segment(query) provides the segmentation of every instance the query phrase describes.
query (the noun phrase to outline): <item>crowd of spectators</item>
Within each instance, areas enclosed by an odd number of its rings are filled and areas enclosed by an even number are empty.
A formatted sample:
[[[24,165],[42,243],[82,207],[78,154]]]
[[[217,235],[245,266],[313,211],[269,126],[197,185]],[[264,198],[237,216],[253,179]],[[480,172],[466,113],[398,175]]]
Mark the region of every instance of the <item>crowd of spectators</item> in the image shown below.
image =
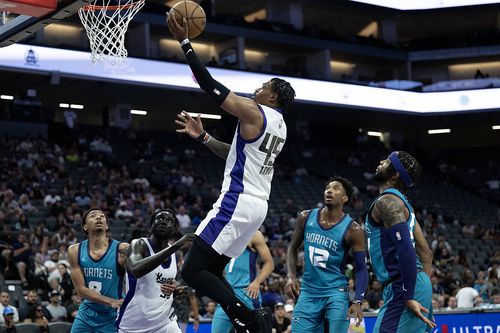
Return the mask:
[[[2,310],[7,307],[12,308],[13,321],[30,322],[45,327],[52,321],[73,321],[81,299],[75,292],[72,285],[67,257],[67,247],[83,239],[80,227],[83,212],[90,207],[101,207],[110,217],[110,230],[119,229],[125,232],[112,236],[125,242],[147,234],[149,217],[156,208],[170,208],[175,211],[183,231],[192,231],[205,215],[219,194],[219,184],[208,182],[193,166],[198,155],[206,152],[188,147],[183,150],[174,150],[170,147],[156,147],[153,139],[131,131],[115,140],[126,142],[131,151],[130,164],[118,164],[112,142],[101,135],[89,140],[83,134],[63,144],[36,138],[19,139],[5,136],[0,138],[0,168],[4,171],[0,176],[0,271],[4,280],[19,280],[26,295],[26,304],[17,310],[9,298],[9,290],[1,290]],[[466,307],[500,307],[500,295],[498,281],[500,274],[500,252],[498,248],[478,271],[472,270],[469,257],[464,250],[457,250],[447,237],[439,230],[444,221],[418,206],[416,213],[434,254],[432,281],[434,310],[443,310]],[[279,219],[267,222],[261,229],[269,243],[275,263],[275,270],[261,288],[263,305],[274,307],[282,326],[284,314],[293,312],[294,301],[286,297],[284,291],[286,280],[286,253],[298,213],[304,208],[289,198],[278,214]],[[376,312],[382,304],[382,286],[372,275],[363,308],[366,312]],[[488,228],[478,235],[473,223],[464,225],[462,229],[464,237],[499,240],[497,230]],[[301,182],[302,177],[310,177],[308,170],[300,166],[285,177],[278,171],[276,181]],[[366,206],[366,196],[377,192],[368,187],[357,190],[353,211],[362,212]],[[210,319],[217,304],[207,298],[200,298],[199,312],[201,319]],[[352,166],[363,166],[366,156],[346,153],[346,162]],[[348,268],[350,299],[354,298],[354,271],[349,263]],[[304,253],[299,253],[298,272],[304,268]],[[110,148],[98,149],[94,142],[106,143]],[[359,214],[355,218],[363,226],[363,216]],[[461,271],[454,270],[458,266],[462,267]]]

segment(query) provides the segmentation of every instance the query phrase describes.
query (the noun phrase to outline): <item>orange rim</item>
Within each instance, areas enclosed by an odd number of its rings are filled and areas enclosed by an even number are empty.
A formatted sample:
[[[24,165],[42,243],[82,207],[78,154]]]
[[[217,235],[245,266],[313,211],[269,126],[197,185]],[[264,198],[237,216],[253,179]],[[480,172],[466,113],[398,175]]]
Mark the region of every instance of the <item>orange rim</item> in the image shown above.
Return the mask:
[[[87,11],[106,10],[116,10],[127,9],[135,6],[143,2],[141,1],[137,1],[135,2],[122,5],[108,6],[86,5],[80,8],[83,10]]]

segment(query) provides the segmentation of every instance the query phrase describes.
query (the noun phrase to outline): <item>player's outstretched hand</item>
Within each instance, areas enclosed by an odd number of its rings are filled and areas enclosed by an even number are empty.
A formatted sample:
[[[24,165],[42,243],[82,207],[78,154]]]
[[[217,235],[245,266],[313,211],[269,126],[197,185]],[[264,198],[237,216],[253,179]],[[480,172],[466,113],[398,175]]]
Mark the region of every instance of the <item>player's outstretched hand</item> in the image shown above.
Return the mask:
[[[247,291],[248,296],[254,299],[258,298],[258,294],[260,289],[260,285],[257,281],[253,281],[245,290]]]
[[[184,235],[183,235],[181,239],[178,240],[175,244],[176,246],[181,247],[185,247],[189,245],[191,241],[193,241],[196,235],[193,233],[189,233]]]
[[[203,131],[203,125],[201,121],[201,116],[199,113],[196,119],[192,118],[187,112],[183,110],[182,112],[177,115],[177,120],[174,122],[182,128],[176,130],[176,132],[181,133],[187,133],[190,137],[195,138],[199,137]]]
[[[363,319],[363,314],[361,306],[361,304],[357,303],[353,303],[348,310],[347,319],[349,320],[350,317],[354,317],[357,319],[356,322],[355,326],[358,327],[361,323]]]
[[[298,282],[296,278],[288,278],[285,288],[285,291],[287,295],[293,299],[297,299],[299,295],[300,287],[300,285],[299,280]]]
[[[175,281],[171,283],[165,283],[160,285],[161,291],[166,297],[168,299],[174,292],[177,286]]]
[[[421,320],[425,322],[428,326],[432,328],[436,327],[436,324],[430,320],[425,316],[421,313],[423,312],[427,314],[429,313],[429,310],[424,307],[418,302],[414,300],[407,300],[406,303],[406,307],[413,313]]]
[[[167,24],[174,38],[178,40],[180,42],[188,38],[188,27],[187,22],[185,18],[183,18],[183,22],[182,26],[179,24],[175,18],[175,15],[173,10],[169,11],[171,12],[167,12]]]
[[[177,286],[174,291],[174,296],[176,296],[183,297],[188,291],[188,287],[186,286]]]
[[[122,304],[124,300],[125,299],[114,300],[116,299],[112,300],[110,306],[114,309],[118,309]]]

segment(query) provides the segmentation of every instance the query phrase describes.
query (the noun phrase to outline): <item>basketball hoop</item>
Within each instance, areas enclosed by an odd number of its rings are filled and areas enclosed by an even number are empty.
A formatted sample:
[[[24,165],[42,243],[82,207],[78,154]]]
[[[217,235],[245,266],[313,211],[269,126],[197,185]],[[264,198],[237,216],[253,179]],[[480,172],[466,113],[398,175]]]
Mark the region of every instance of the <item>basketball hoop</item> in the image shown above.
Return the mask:
[[[110,0],[97,0],[93,3],[79,8],[79,16],[85,29],[90,42],[91,51],[91,59],[93,63],[104,61],[113,64],[119,64],[127,57],[128,53],[125,47],[125,34],[128,28],[130,22],[138,11],[144,6],[145,0],[118,0],[112,1],[118,5],[112,5]]]

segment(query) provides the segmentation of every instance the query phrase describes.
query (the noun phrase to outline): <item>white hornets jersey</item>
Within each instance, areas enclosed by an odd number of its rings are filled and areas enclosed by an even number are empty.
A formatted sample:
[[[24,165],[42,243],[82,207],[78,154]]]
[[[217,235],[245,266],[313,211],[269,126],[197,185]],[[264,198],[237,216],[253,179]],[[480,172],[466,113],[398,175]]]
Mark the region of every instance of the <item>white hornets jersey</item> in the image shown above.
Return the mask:
[[[221,190],[222,194],[229,192],[241,194],[247,194],[264,200],[268,200],[271,189],[271,183],[274,172],[274,164],[275,160],[282,149],[286,140],[287,132],[287,128],[280,110],[276,110],[263,105],[258,105],[264,117],[264,122],[262,130],[260,134],[256,139],[250,140],[243,139],[239,133],[240,127],[238,124],[226,162],[225,168],[223,185]]]
[[[175,252],[168,260],[149,273],[139,278],[135,278],[127,271],[127,280],[128,284],[127,293],[123,303],[120,308],[116,323],[117,328],[126,332],[154,332],[167,325],[168,323],[176,318],[174,310],[172,306],[173,299],[173,295],[167,297],[160,291],[160,285],[166,283],[170,283],[174,281],[177,274],[177,266]],[[150,255],[154,255],[155,253],[150,244],[150,240],[146,238],[141,238],[147,245]]]

